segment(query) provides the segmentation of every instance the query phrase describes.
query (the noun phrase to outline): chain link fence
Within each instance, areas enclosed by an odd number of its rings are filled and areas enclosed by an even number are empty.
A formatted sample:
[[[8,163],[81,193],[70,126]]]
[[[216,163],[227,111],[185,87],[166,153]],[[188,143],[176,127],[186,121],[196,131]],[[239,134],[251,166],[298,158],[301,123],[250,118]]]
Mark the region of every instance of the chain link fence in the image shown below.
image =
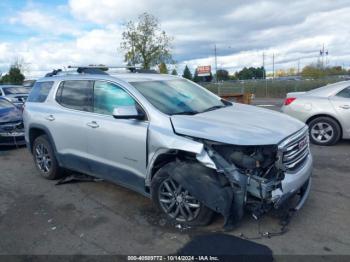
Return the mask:
[[[250,93],[255,95],[255,97],[262,98],[284,98],[288,92],[298,92],[307,91],[329,84],[337,82],[346,80],[350,80],[349,76],[345,77],[333,76],[317,79],[305,79],[285,80],[271,79],[263,80],[265,79],[257,80],[246,80],[228,81],[217,83],[199,83],[204,87],[216,94],[221,95],[225,95],[237,93]]]

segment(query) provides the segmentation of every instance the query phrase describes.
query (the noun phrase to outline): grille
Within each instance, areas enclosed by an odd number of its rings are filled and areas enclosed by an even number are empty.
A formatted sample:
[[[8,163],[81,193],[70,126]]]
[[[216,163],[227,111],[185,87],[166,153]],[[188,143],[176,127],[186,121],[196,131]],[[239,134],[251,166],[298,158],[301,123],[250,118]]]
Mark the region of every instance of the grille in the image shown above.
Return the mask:
[[[284,143],[282,147],[282,163],[286,169],[287,170],[292,171],[296,170],[303,165],[309,154],[309,143],[308,130],[306,127],[306,131],[304,128],[302,132],[301,132],[297,134]]]
[[[20,121],[13,121],[15,122],[0,123],[0,130],[2,131],[6,131],[8,132],[16,130],[22,130],[23,128],[23,123]]]

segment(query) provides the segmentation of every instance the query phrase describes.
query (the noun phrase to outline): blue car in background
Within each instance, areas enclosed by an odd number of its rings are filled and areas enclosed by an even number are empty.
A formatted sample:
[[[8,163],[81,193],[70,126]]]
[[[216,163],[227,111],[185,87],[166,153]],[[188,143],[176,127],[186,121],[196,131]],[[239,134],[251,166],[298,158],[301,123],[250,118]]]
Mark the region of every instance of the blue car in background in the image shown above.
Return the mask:
[[[12,146],[12,145],[16,146],[25,144],[24,135],[24,130],[22,116],[22,110],[17,107],[12,103],[7,100],[7,99],[0,97],[0,146]]]
[[[19,85],[0,85],[0,97],[2,97],[6,99],[15,105],[20,108],[23,107],[24,104],[26,100],[31,89],[30,85],[26,87]]]

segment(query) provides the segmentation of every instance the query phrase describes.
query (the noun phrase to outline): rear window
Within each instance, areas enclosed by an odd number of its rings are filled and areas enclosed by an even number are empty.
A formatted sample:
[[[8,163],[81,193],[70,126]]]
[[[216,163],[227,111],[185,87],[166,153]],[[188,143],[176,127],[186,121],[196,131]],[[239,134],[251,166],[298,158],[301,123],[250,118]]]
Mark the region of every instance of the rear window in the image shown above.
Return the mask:
[[[45,101],[52,87],[54,82],[53,81],[50,81],[46,82],[37,82],[35,83],[29,96],[28,97],[27,102],[37,102],[41,103]]]
[[[70,81],[65,81],[61,83],[57,91],[56,97],[56,101],[63,106],[72,109],[83,111],[92,111],[92,101],[93,85],[93,81],[83,80],[74,80]]]
[[[13,104],[4,99],[0,99],[0,109],[7,108],[11,108],[15,107]]]
[[[5,95],[22,94],[28,94],[28,89],[24,87],[19,86],[17,87],[13,86],[15,87],[4,87],[2,88]]]
[[[348,87],[344,89],[337,94],[337,96],[346,98],[350,98],[350,87]]]

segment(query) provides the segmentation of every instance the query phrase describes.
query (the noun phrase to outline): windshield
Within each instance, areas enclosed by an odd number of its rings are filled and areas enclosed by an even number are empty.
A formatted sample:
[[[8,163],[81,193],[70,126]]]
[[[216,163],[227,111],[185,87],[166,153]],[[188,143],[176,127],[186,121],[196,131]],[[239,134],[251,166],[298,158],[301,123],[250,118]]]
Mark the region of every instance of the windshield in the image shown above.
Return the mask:
[[[2,99],[0,99],[0,109],[9,108],[13,108],[14,106],[14,105],[6,100]]]
[[[175,80],[157,81],[131,82],[131,84],[155,107],[162,112],[169,115],[180,114],[195,114],[226,106],[219,98],[194,84],[188,81],[180,79]]]
[[[28,88],[22,87],[4,87],[2,88],[5,94],[5,95],[18,94],[28,94],[29,92]]]

